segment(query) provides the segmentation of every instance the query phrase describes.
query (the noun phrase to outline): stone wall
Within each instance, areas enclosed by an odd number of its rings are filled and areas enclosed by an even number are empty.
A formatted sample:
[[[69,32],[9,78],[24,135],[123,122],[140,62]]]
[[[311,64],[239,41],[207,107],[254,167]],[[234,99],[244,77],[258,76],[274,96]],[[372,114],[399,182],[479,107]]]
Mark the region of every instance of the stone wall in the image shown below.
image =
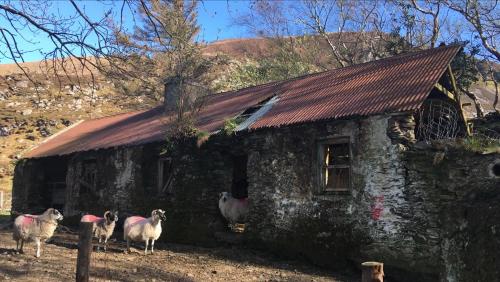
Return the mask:
[[[148,214],[152,209],[161,207],[168,211],[164,240],[193,244],[216,245],[215,233],[227,230],[217,208],[218,193],[231,190],[233,170],[232,157],[244,154],[248,155],[248,190],[251,206],[245,236],[247,244],[296,257],[304,257],[319,264],[335,268],[340,268],[367,260],[384,261],[387,274],[402,281],[453,281],[494,280],[498,275],[495,265],[500,244],[500,209],[497,177],[491,173],[491,163],[500,162],[498,154],[482,155],[447,146],[422,148],[398,142],[388,128],[394,127],[394,116],[376,116],[370,118],[300,125],[286,128],[260,130],[231,136],[215,135],[199,147],[194,140],[187,140],[167,153],[174,163],[174,179],[171,189],[166,193],[157,193],[158,158],[164,146],[156,144],[79,153],[68,157],[67,185],[65,215],[77,215],[83,212],[101,213],[106,209],[118,209],[122,217],[128,214]],[[321,193],[319,186],[318,142],[337,137],[349,137],[352,149],[351,189],[346,192]],[[44,171],[40,160],[24,160],[17,165],[14,187],[14,206],[20,210],[28,210],[34,202],[40,173]],[[83,168],[88,160],[94,160],[97,167],[96,186],[94,190],[81,193]]]
[[[15,175],[13,183],[12,205],[12,209],[13,213],[19,213],[23,212],[32,211],[36,209],[38,197],[37,192],[40,187],[36,184],[39,183],[40,175],[36,172],[41,170],[41,169],[36,162],[29,160],[21,160],[17,162],[15,169]]]
[[[379,260],[384,262],[389,276],[404,281],[492,281],[498,278],[498,270],[493,264],[498,261],[499,239],[498,230],[500,207],[497,203],[500,192],[499,178],[491,173],[493,163],[500,162],[499,154],[483,155],[444,145],[420,147],[415,145],[405,146],[393,142],[385,133],[391,117],[373,117],[357,121],[349,121],[312,126],[308,125],[259,132],[250,137],[249,164],[249,194],[253,204],[247,236],[279,252],[305,256],[317,263],[334,267],[343,266],[342,262],[349,261],[358,263],[364,260]],[[353,179],[351,192],[346,193],[322,194],[317,192],[317,141],[325,138],[350,136],[353,148],[352,175]]]
[[[433,279],[439,270],[439,239],[431,234],[422,233],[421,226],[414,223],[422,220],[414,210],[428,208],[414,206],[407,187],[407,173],[404,157],[405,147],[399,144],[393,144],[387,134],[390,117],[377,116],[361,120],[292,127],[258,133],[252,137],[254,148],[249,155],[249,195],[254,204],[248,228],[248,235],[281,252],[298,253],[318,263],[332,267],[344,266],[346,261],[379,260],[384,261],[388,270],[413,269],[423,275],[417,275],[417,279]],[[326,194],[318,192],[318,139],[350,136],[352,148],[352,186],[350,191]],[[427,238],[419,241],[418,236]],[[414,267],[408,268],[409,263]]]

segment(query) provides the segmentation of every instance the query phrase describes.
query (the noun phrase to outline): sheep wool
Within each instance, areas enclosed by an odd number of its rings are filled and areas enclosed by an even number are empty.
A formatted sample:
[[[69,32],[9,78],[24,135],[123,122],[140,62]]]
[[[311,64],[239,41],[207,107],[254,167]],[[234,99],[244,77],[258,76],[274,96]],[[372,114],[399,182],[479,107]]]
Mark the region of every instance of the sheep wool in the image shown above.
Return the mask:
[[[104,242],[103,248],[105,252],[107,249],[107,243],[108,239],[112,236],[116,223],[118,219],[117,212],[106,211],[104,214],[104,217],[98,217],[94,215],[90,215],[90,214],[82,216],[81,222],[88,222],[93,223],[93,233],[94,237],[98,238],[99,242],[97,246],[98,252],[101,244],[103,240]]]
[[[16,250],[23,254],[24,242],[35,241],[37,248],[36,253],[36,257],[40,257],[41,246],[41,242],[44,242],[53,236],[54,232],[57,227],[59,221],[63,219],[62,215],[57,209],[50,208],[40,215],[36,215],[24,214],[17,217],[14,222],[13,238],[16,242]]]
[[[245,220],[248,213],[248,209],[249,203],[248,198],[238,199],[232,197],[231,193],[227,192],[222,192],[220,195],[219,204],[219,208],[222,215],[229,223],[231,226],[239,221]]]
[[[138,216],[132,216],[127,218],[124,223],[124,238],[127,242],[127,249],[130,253],[130,241],[145,242],[145,255],[147,252],[149,241],[151,241],[151,253],[155,252],[154,251],[154,243],[160,236],[162,231],[161,222],[163,220],[165,220],[165,211],[158,209],[152,211],[151,216],[152,217],[146,218]]]

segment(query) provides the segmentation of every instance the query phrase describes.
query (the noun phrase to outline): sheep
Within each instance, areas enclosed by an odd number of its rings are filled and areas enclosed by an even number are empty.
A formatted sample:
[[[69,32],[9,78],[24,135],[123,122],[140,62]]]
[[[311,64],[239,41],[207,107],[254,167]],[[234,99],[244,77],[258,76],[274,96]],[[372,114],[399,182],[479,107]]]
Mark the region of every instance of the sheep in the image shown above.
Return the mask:
[[[230,229],[239,221],[245,220],[248,213],[248,198],[237,199],[232,197],[231,193],[227,192],[221,192],[219,200],[219,208],[222,215],[229,223]]]
[[[14,225],[13,238],[16,242],[16,251],[23,254],[23,246],[25,241],[27,242],[34,240],[36,244],[36,257],[39,258],[41,249],[41,242],[47,240],[52,237],[59,221],[63,220],[63,215],[58,210],[53,208],[49,208],[42,215],[33,215],[27,214],[19,215],[15,220]],[[20,248],[18,247],[20,242]]]
[[[118,219],[117,212],[106,211],[103,217],[99,217],[89,214],[85,215],[81,218],[81,222],[89,222],[93,223],[93,233],[94,237],[98,238],[98,242],[97,251],[99,251],[99,248],[102,241],[104,241],[104,245],[103,248],[106,253],[107,247],[107,242],[113,233],[115,226],[115,224]]]
[[[134,216],[126,218],[124,225],[124,239],[127,243],[127,250],[130,254],[130,241],[145,241],[145,249],[144,254],[147,255],[148,243],[151,239],[151,255],[154,251],[154,243],[160,236],[162,231],[161,222],[162,220],[166,220],[165,215],[165,211],[160,209],[156,209],[151,212],[151,217],[147,218],[142,217],[138,216]]]

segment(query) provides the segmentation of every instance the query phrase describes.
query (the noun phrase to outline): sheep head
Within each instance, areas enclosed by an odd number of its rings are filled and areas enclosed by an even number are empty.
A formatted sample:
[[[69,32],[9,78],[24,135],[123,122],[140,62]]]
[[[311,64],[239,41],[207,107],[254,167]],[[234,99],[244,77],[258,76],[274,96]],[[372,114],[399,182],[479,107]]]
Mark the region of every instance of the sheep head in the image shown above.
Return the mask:
[[[63,216],[58,210],[53,208],[50,208],[44,213],[47,214],[50,219],[54,221],[59,221],[63,220]]]
[[[109,211],[106,211],[104,215],[104,217],[108,223],[114,222],[118,221],[118,213],[117,211],[113,212]]]
[[[219,196],[219,199],[223,201],[224,202],[226,202],[231,196],[232,198],[231,193],[227,192],[221,192]]]
[[[165,211],[161,209],[157,209],[152,211],[152,217],[154,218],[156,217],[164,221],[166,220],[165,213]]]

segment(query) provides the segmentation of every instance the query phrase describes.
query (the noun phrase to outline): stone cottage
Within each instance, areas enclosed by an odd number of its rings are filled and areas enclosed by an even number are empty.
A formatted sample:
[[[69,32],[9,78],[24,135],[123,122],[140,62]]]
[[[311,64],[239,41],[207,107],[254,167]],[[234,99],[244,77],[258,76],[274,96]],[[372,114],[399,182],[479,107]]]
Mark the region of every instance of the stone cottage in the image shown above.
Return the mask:
[[[210,246],[216,243],[216,233],[226,230],[217,206],[219,192],[228,191],[239,197],[249,196],[250,213],[243,236],[246,244],[290,256],[301,257],[332,268],[340,268],[367,260],[384,261],[387,274],[403,281],[493,281],[499,277],[500,224],[499,155],[471,153],[439,141],[465,136],[469,130],[463,114],[450,64],[460,48],[455,46],[443,47],[410,53],[376,61],[205,97],[195,127],[211,136],[204,143],[194,139],[181,140],[174,146],[168,146],[165,136],[170,117],[161,107],[81,122],[50,138],[26,154],[16,167],[13,191],[13,209],[17,211],[36,211],[50,206],[62,209],[66,218],[86,212],[100,213],[106,209],[117,209],[123,214],[132,213],[148,214],[152,208],[161,207],[167,211],[165,240]],[[228,118],[239,125],[229,134],[220,130]]]

